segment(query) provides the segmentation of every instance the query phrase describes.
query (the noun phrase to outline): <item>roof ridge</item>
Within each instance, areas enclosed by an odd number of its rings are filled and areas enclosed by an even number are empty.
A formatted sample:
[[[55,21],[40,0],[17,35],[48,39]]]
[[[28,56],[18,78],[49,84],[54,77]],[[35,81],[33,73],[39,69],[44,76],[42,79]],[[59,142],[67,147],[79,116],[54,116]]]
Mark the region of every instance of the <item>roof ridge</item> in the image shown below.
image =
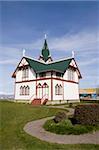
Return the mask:
[[[47,64],[45,62],[41,62],[41,61],[34,58],[28,56],[24,56],[23,58],[27,58],[38,62],[43,64]]]
[[[61,58],[63,59],[56,60],[48,63],[44,62],[41,62],[41,61],[28,56],[24,56],[24,58],[26,58],[39,62],[39,63],[47,65],[60,62],[63,61],[71,59],[73,59],[73,57]]]
[[[48,63],[49,64],[50,64],[62,61],[66,60],[73,59],[73,57],[68,57],[66,58],[62,58]]]

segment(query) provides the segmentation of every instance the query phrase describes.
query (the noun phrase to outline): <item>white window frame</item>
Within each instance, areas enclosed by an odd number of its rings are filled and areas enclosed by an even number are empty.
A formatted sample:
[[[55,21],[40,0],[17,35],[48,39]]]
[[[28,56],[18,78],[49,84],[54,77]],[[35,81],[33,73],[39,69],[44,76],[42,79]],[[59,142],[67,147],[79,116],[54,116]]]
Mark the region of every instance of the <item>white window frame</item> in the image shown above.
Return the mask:
[[[22,79],[27,79],[29,76],[29,68],[23,68],[22,73]]]
[[[68,69],[68,80],[73,81],[75,81],[74,75],[76,75],[74,73],[76,72],[72,69]]]

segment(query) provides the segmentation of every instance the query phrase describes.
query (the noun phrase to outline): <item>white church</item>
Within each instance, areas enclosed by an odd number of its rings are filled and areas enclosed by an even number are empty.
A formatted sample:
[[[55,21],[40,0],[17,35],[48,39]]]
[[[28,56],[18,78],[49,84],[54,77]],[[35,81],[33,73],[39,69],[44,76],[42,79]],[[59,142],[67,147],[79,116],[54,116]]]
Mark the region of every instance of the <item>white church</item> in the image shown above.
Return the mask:
[[[57,61],[53,61],[52,57],[51,57],[46,38],[45,37],[44,45],[42,49],[40,57],[36,60],[32,58],[28,57],[24,55],[19,63],[12,76],[15,80],[14,90],[15,100],[17,102],[24,102],[38,105],[43,104],[57,104],[71,102],[79,102],[79,79],[83,78],[82,77],[76,62],[74,58],[74,53],[72,53],[72,57],[58,60]]]

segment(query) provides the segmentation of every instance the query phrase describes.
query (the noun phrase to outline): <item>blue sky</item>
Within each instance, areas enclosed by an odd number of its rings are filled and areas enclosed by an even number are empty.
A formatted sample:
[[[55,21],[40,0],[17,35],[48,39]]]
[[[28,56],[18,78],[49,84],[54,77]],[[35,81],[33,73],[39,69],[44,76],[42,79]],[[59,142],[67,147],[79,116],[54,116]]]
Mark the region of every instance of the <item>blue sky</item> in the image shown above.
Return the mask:
[[[26,50],[26,55],[34,58],[38,58],[42,48],[44,41],[44,35],[46,32],[49,48],[52,56],[54,60],[71,56],[72,49],[75,51],[75,58],[77,62],[81,72],[83,78],[80,82],[80,87],[83,88],[95,87],[99,87],[99,28],[99,2],[95,1],[85,2],[87,1],[71,1],[41,2],[26,1],[22,2],[5,2],[1,1],[0,4],[0,68],[1,72],[0,81],[0,93],[13,93],[14,78],[12,80],[11,76],[22,56],[22,49],[25,48]]]

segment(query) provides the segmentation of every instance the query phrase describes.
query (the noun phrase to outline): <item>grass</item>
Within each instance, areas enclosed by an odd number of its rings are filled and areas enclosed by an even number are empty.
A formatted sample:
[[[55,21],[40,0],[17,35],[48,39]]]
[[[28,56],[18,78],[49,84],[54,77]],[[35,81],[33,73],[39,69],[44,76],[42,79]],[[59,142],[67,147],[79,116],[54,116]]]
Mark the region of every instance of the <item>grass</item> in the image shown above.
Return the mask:
[[[90,126],[86,125],[88,126],[80,125],[72,125],[71,121],[69,119],[65,119],[67,120],[64,120],[58,123],[55,123],[54,120],[47,120],[44,125],[45,126],[43,126],[45,130],[58,134],[63,134],[70,135],[68,134],[78,135],[91,132],[94,131],[99,130],[99,127],[94,126]]]
[[[89,144],[66,145],[60,144],[53,144],[42,141],[36,138],[31,136],[24,132],[23,128],[26,123],[32,120],[37,120],[37,119],[49,116],[52,116],[56,114],[59,110],[59,109],[43,107],[39,106],[38,107],[34,107],[30,105],[26,104],[21,104],[10,102],[6,102],[2,101],[1,103],[0,101],[0,149],[3,150],[67,150],[97,150],[99,149],[99,145]]]

